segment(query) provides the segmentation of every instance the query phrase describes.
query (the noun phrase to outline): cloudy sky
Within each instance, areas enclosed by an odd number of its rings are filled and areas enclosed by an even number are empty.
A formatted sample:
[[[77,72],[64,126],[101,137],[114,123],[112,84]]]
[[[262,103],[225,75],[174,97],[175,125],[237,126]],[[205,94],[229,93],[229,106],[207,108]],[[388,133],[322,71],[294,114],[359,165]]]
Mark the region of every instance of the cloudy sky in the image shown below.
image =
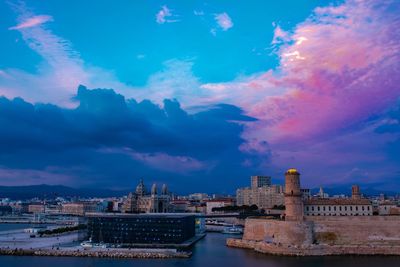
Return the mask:
[[[121,189],[132,188],[141,177],[148,182],[168,183],[171,189],[178,192],[200,191],[232,193],[236,187],[249,184],[249,176],[257,174],[272,175],[276,182],[281,182],[286,168],[295,167],[301,172],[303,185],[311,187],[355,183],[370,185],[378,189],[400,190],[400,2],[396,0],[299,1],[149,1],[95,1],[62,0],[58,1],[0,1],[0,185],[60,184],[78,187],[92,187]]]

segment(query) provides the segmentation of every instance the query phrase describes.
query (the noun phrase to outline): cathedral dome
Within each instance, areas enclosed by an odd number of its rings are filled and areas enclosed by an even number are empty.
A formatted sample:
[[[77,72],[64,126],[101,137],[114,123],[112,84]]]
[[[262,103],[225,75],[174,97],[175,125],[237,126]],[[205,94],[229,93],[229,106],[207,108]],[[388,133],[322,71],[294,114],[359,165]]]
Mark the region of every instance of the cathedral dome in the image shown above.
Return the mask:
[[[162,195],[167,195],[168,193],[168,189],[166,184],[163,184],[162,189]]]
[[[152,186],[151,190],[151,194],[153,195],[157,195],[157,185],[154,183]]]

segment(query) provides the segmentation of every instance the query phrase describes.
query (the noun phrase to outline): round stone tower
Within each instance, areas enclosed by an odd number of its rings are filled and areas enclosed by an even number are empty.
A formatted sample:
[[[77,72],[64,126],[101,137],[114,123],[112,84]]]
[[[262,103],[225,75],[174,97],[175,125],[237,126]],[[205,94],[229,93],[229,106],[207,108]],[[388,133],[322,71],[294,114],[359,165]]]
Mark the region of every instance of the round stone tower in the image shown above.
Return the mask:
[[[302,194],[300,188],[300,173],[296,169],[292,168],[287,170],[285,174],[285,220],[296,221],[302,221],[304,213],[303,212],[303,205]]]

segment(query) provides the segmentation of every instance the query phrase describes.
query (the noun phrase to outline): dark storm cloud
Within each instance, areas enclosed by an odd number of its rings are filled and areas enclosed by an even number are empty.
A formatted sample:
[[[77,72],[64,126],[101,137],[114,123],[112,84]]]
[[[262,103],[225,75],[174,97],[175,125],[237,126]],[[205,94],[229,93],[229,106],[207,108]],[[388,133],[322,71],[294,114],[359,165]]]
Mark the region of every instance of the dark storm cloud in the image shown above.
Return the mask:
[[[242,114],[242,110],[234,106],[222,104],[213,106],[207,110],[193,114],[187,114],[176,100],[165,100],[163,108],[147,100],[138,102],[133,99],[127,100],[112,90],[104,89],[89,90],[81,85],[75,98],[79,103],[78,107],[73,109],[65,109],[54,105],[29,103],[20,98],[12,99],[0,98],[0,164],[2,168],[43,170],[51,166],[61,172],[76,177],[85,177],[88,184],[106,185],[110,180],[116,185],[124,185],[135,177],[153,175],[155,179],[171,181],[180,177],[189,177],[199,185],[217,178],[221,187],[231,179],[242,173],[248,173],[241,165],[246,158],[239,150],[239,146],[245,141],[240,137],[243,130],[242,122],[250,122],[255,120]],[[124,153],[131,150],[137,155],[146,155],[146,159],[155,155],[172,161],[176,159],[182,161],[180,167],[187,162],[195,166],[194,170],[183,175],[177,170],[176,174],[151,167],[154,160],[148,165]]]

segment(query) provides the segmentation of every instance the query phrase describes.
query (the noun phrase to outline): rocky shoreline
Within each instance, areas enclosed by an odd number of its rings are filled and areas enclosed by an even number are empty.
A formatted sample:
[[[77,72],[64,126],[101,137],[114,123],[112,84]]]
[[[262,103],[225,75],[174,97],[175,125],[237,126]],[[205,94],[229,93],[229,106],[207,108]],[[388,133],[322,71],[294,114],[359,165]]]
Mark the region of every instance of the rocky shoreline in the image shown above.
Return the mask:
[[[321,256],[346,255],[391,256],[400,256],[400,246],[396,245],[324,245],[316,245],[294,246],[287,246],[280,244],[269,243],[261,241],[257,241],[229,238],[226,242],[226,246],[247,249],[251,249],[261,253],[284,256]]]
[[[169,251],[163,252],[149,252],[135,251],[127,249],[109,250],[79,250],[47,249],[10,249],[2,248],[0,251],[0,255],[23,256],[45,256],[68,257],[88,257],[111,258],[130,258],[155,259],[178,258],[187,258],[191,257],[192,252],[173,252]]]

